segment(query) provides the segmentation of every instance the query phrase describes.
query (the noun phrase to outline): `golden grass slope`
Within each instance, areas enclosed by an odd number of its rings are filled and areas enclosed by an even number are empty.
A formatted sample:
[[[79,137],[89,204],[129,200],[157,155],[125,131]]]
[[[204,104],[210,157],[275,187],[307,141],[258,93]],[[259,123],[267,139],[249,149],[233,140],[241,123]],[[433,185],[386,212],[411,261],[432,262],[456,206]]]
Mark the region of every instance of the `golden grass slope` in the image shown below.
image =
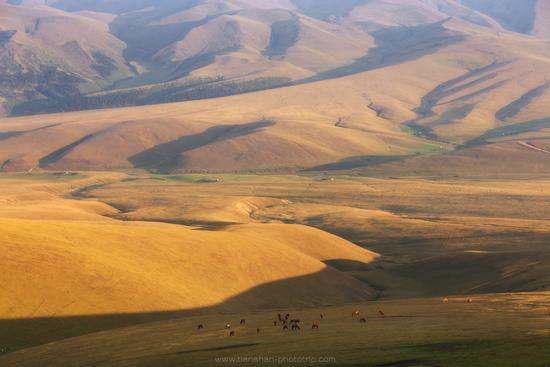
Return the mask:
[[[369,264],[377,255],[330,234],[304,226],[273,224],[249,224],[211,231],[177,225],[143,222],[122,222],[102,217],[113,213],[113,209],[94,201],[84,202],[54,197],[70,189],[95,182],[86,179],[56,184],[11,178],[1,180],[1,185],[7,189],[0,202],[0,262],[3,272],[0,317],[5,319],[77,315],[130,313],[189,310],[222,304],[232,298],[232,309],[360,301],[374,296],[372,289],[350,276],[326,266],[323,261],[334,259],[347,259]],[[274,282],[289,280],[304,276],[307,290],[289,287],[275,295],[259,286]],[[253,290],[255,294],[239,300],[239,295]],[[18,188],[12,189],[14,185],[25,188],[25,192]],[[94,183],[109,179],[105,176]]]
[[[19,174],[4,176],[0,179],[2,190],[0,194],[0,218],[38,220],[97,221],[111,221],[106,215],[116,215],[117,210],[106,204],[95,200],[79,201],[64,197],[65,193],[76,189],[81,185],[101,185],[122,179],[126,175],[115,173],[102,174],[98,173],[89,176],[85,176],[77,174],[55,173],[54,174],[36,175]]]
[[[300,288],[285,294],[262,294],[250,304],[240,304],[242,308],[263,305],[273,307],[289,304],[302,305],[351,301],[371,298],[373,294],[369,287],[353,278],[326,267],[320,260],[342,258],[365,262],[371,261],[374,255],[335,237],[315,230],[297,226],[271,225],[236,227],[227,231],[200,231],[179,226],[148,223],[91,223],[59,221],[35,221],[2,219],[2,253],[0,261],[5,272],[3,279],[3,298],[0,306],[3,318],[125,313],[153,311],[169,311],[191,309],[216,305],[262,284],[320,273],[309,285],[309,290],[305,295]]]

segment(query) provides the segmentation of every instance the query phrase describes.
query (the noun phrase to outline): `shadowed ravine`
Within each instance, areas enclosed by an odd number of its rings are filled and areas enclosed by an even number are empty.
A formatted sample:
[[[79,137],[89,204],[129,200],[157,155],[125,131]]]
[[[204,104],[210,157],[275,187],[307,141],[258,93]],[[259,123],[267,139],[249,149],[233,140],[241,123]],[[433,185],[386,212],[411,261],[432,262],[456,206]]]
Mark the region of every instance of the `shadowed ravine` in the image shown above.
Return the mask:
[[[448,30],[443,26],[446,21],[414,27],[395,27],[374,32],[372,33],[376,40],[376,47],[369,50],[367,55],[358,59],[351,64],[338,68],[322,72],[312,77],[308,78],[292,83],[293,85],[325,80],[339,78],[411,61],[436,52],[441,48],[448,47],[463,40],[464,36],[452,32]]]

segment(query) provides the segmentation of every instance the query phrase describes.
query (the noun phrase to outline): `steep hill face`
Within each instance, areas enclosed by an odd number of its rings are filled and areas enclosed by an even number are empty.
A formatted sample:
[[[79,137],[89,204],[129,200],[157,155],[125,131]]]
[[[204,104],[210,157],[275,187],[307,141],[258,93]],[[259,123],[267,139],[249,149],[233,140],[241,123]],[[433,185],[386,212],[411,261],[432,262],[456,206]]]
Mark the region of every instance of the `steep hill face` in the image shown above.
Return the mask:
[[[0,3],[0,94],[10,105],[19,102],[38,99],[59,99],[104,88],[113,81],[128,76],[129,71],[125,64],[122,52],[125,47],[124,43],[109,33],[108,24],[110,17],[95,17],[91,14],[71,14],[48,7],[37,5],[27,7],[15,6],[5,3]]]

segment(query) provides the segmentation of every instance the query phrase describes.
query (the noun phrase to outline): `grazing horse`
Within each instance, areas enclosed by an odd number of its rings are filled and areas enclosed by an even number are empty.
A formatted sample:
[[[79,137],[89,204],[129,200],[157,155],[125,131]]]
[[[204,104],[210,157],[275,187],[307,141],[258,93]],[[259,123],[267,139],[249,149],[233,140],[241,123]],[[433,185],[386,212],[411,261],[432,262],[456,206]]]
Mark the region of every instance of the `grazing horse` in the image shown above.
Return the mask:
[[[359,316],[360,313],[359,310],[356,310],[352,312],[352,316]]]
[[[197,327],[197,330],[200,330],[204,328],[203,324],[199,324]]]
[[[319,325],[315,323],[313,323],[312,326],[312,330],[315,329],[319,329]]]
[[[381,317],[384,317],[385,315],[385,313],[381,310],[378,311],[378,312]]]
[[[240,322],[241,327],[243,325],[245,325],[246,321],[245,319],[241,319]]]
[[[360,321],[360,323],[366,323],[367,322],[366,318],[361,318]]]
[[[225,325],[225,329],[230,329],[231,327],[231,326],[229,323]]]
[[[231,337],[235,336],[235,331],[230,331],[229,336]]]

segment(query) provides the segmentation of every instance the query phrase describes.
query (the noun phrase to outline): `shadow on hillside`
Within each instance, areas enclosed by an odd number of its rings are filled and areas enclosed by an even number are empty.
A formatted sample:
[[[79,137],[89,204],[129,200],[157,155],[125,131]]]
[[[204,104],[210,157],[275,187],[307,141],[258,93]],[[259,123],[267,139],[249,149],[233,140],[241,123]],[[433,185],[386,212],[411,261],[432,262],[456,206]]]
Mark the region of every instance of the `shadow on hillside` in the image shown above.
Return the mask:
[[[24,132],[16,131],[8,131],[6,132],[0,132],[0,140],[4,140],[21,135]]]
[[[256,287],[230,298],[219,304],[211,306],[183,310],[118,314],[90,315],[59,317],[54,316],[46,317],[11,319],[0,319],[0,347],[9,347],[12,351],[86,334],[144,323],[181,318],[196,315],[203,315],[217,313],[241,313],[242,315],[259,310],[276,309],[298,309],[318,306],[351,303],[359,303],[374,299],[379,294],[366,284],[331,267],[327,267],[323,270],[312,274],[268,283]]]
[[[304,172],[331,171],[348,170],[350,169],[363,168],[380,164],[398,161],[412,157],[413,155],[398,155],[394,156],[372,155],[365,156],[357,156],[346,158],[336,162],[325,164],[306,169]]]
[[[107,215],[107,217],[122,221],[131,222],[141,221],[139,222],[163,223],[181,225],[192,228],[197,231],[209,231],[213,232],[225,230],[233,226],[241,224],[237,222],[219,221],[212,221],[190,220],[184,220],[156,218],[141,218],[137,219],[125,217],[124,215],[116,214],[112,215]]]
[[[182,154],[188,151],[196,149],[218,142],[243,136],[248,135],[262,128],[272,126],[276,123],[266,120],[259,121],[238,125],[220,125],[211,127],[200,133],[187,136],[183,136],[177,139],[154,147],[129,158],[134,167],[162,173],[169,173],[182,166]]]
[[[517,135],[533,132],[550,127],[550,118],[543,118],[545,119],[533,120],[510,125],[501,126],[488,131],[478,137],[467,142],[460,146],[459,149],[464,149],[484,145],[491,144],[491,139],[504,138],[513,138]]]
[[[358,59],[349,65],[322,72],[312,77],[300,80],[292,84],[300,84],[313,82],[323,80],[339,78],[380,68],[391,66],[418,59],[424,56],[432,54],[445,47],[463,41],[465,37],[462,35],[448,30],[444,26],[447,20],[436,22],[436,23],[411,27],[406,27],[400,26],[379,30],[372,33],[376,41],[376,47],[369,50],[367,55]]]

